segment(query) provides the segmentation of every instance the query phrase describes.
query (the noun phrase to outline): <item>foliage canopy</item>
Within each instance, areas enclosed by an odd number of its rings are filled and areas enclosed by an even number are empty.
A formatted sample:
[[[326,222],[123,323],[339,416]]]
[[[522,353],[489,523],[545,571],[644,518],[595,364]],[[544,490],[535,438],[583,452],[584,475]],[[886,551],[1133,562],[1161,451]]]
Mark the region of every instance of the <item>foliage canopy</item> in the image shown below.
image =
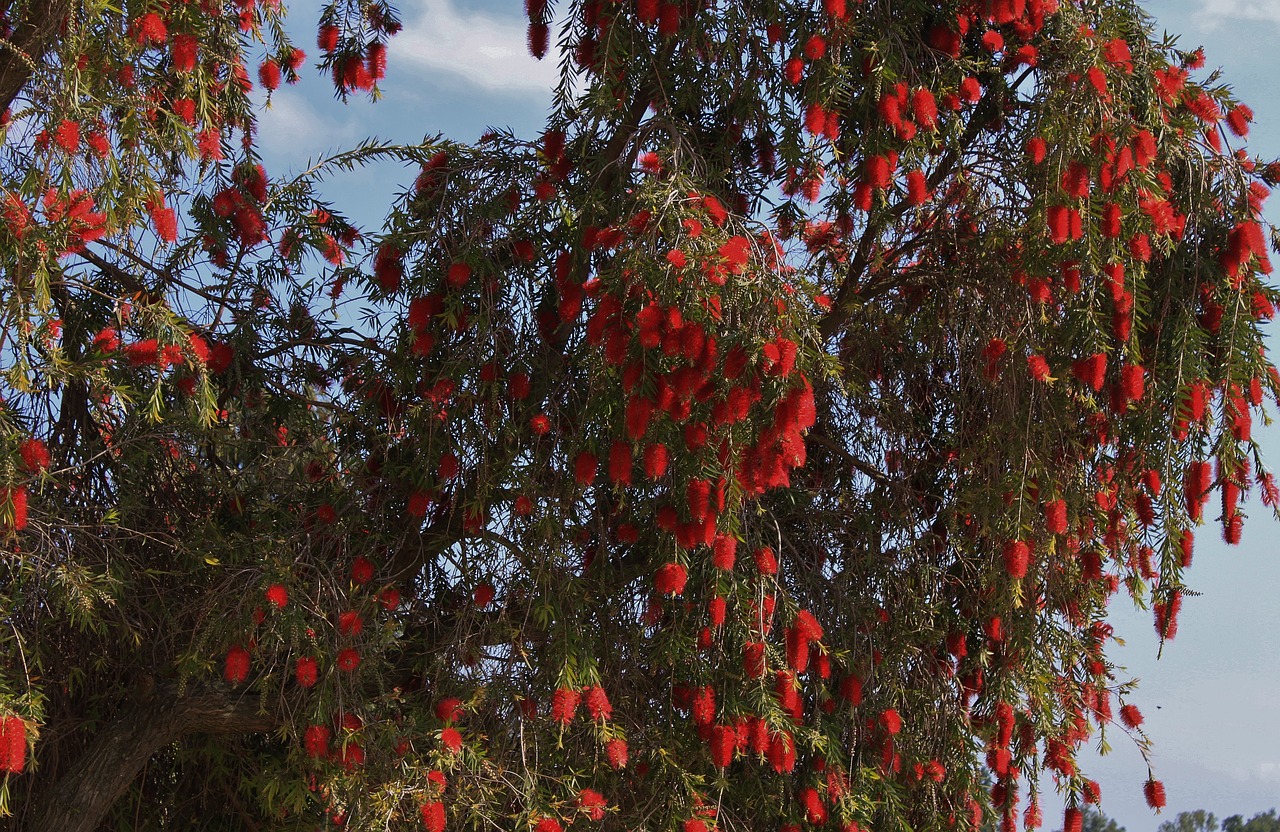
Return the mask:
[[[1039,782],[1067,793],[1067,832],[1100,797],[1075,752],[1102,731],[1147,743],[1129,684],[1107,658],[1107,603],[1121,592],[1150,607],[1162,638],[1174,637],[1196,531],[1207,522],[1238,542],[1247,490],[1277,500],[1250,429],[1280,390],[1260,329],[1275,311],[1261,204],[1280,171],[1243,149],[1251,113],[1129,0],[605,1],[527,2],[530,50],[563,55],[561,82],[543,134],[389,146],[370,141],[294,178],[269,176],[256,156],[252,89],[299,81],[308,59],[287,37],[280,2],[13,0],[1,59],[0,350],[0,764],[4,810],[24,829],[494,828],[955,830],[1040,827]],[[323,8],[316,45],[339,98],[376,91],[399,19],[383,0],[340,0]],[[356,229],[317,187],[325,171],[384,157],[419,168],[378,229]],[[1146,799],[1161,807],[1165,790],[1152,773]]]

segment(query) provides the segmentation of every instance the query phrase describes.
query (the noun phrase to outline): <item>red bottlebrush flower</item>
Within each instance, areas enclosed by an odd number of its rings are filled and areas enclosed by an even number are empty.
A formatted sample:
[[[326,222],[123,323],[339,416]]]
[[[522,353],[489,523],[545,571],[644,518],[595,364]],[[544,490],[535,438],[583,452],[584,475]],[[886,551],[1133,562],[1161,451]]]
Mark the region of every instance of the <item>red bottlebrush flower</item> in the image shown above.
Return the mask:
[[[815,826],[825,824],[827,817],[827,810],[817,790],[812,787],[806,787],[801,791],[800,802],[804,809],[807,822]]]
[[[1100,391],[1105,381],[1106,367],[1106,356],[1103,352],[1094,354],[1077,360],[1072,364],[1072,373],[1080,382],[1093,388],[1095,392]]]
[[[1154,622],[1157,633],[1162,640],[1172,639],[1177,635],[1178,617],[1181,609],[1182,597],[1180,593],[1174,592],[1167,601],[1158,601],[1153,604]]]
[[[314,657],[298,657],[295,667],[295,678],[298,685],[304,688],[310,688],[316,684],[318,675],[318,666]]]
[[[793,86],[800,84],[801,80],[803,79],[804,63],[802,59],[798,57],[792,57],[784,65],[784,75],[788,83]]]
[[[440,721],[448,723],[457,722],[463,717],[464,711],[461,700],[455,697],[447,697],[438,701],[433,709],[436,716]]]
[[[1191,520],[1198,521],[1202,519],[1203,507],[1208,498],[1208,494],[1211,484],[1211,468],[1208,461],[1193,461],[1189,466],[1185,481],[1184,490],[1186,509]]]
[[[131,366],[137,367],[156,364],[160,349],[157,339],[145,339],[145,340],[126,345],[124,349],[125,355]]]
[[[267,59],[260,66],[258,72],[259,81],[263,87],[269,91],[275,91],[279,87],[281,80],[281,70],[279,65],[273,60]]]
[[[711,729],[710,747],[713,764],[718,768],[726,768],[731,764],[737,747],[737,732],[733,726],[717,725]]]
[[[803,51],[807,59],[813,61],[821,59],[826,55],[827,45],[825,38],[819,34],[814,34],[807,39],[804,45]]]
[[[827,118],[827,113],[820,104],[815,102],[806,107],[804,120],[805,130],[809,133],[816,136],[822,134],[825,129]]]
[[[463,744],[462,737],[459,731],[451,726],[441,729],[440,740],[442,745],[449,753],[456,754],[460,752]]]
[[[1153,809],[1160,810],[1166,806],[1167,800],[1164,786],[1162,782],[1157,780],[1148,780],[1143,787],[1144,796],[1148,805]]]
[[[780,773],[793,771],[795,766],[795,741],[791,734],[786,732],[779,732],[771,734],[767,757],[775,772]]]
[[[1090,187],[1090,176],[1088,166],[1080,162],[1071,162],[1061,178],[1061,187],[1068,196],[1074,198],[1084,198],[1088,196]]]
[[[363,585],[369,582],[374,576],[374,567],[372,563],[362,556],[357,556],[354,560],[352,564],[350,576],[352,583],[359,585]]]
[[[1254,114],[1251,108],[1241,103],[1228,112],[1226,119],[1229,128],[1235,135],[1242,138],[1247,136],[1249,131],[1249,123],[1253,120]]]
[[[708,603],[708,609],[711,626],[717,629],[723,625],[726,617],[727,606],[726,599],[720,596],[715,596]]]
[[[924,204],[929,198],[928,184],[922,171],[914,170],[907,174],[907,182],[908,202],[915,207]]]
[[[531,380],[527,374],[519,372],[511,374],[508,379],[508,393],[512,399],[519,401],[526,399],[531,394]]]
[[[1135,705],[1127,704],[1120,709],[1120,713],[1121,719],[1124,725],[1131,729],[1137,729],[1143,722],[1143,716],[1140,711]]]
[[[665,474],[669,459],[669,452],[663,444],[655,444],[646,447],[643,460],[646,477],[652,480],[657,480]]]
[[[975,103],[981,98],[982,92],[982,88],[980,83],[975,77],[966,77],[959,86],[959,95],[962,100],[971,103]]]
[[[1063,832],[1082,832],[1083,826],[1083,814],[1080,808],[1073,806],[1066,808],[1064,813]]]
[[[714,721],[716,709],[715,692],[713,686],[707,685],[697,689],[694,693],[691,705],[691,715],[696,725],[702,726],[709,725]]]
[[[328,756],[331,733],[327,726],[319,725],[311,725],[304,731],[304,748],[309,757],[316,758],[323,758]]]
[[[407,500],[406,510],[409,515],[416,518],[424,518],[432,502],[432,496],[429,492],[421,491],[414,491]]]
[[[354,672],[359,666],[361,661],[361,657],[358,651],[353,648],[345,648],[338,652],[336,663],[338,669],[347,672]]]
[[[902,109],[904,105],[903,99],[898,96],[896,90],[892,90],[883,94],[877,105],[879,114],[882,120],[896,131],[901,129],[903,124]]]
[[[1125,365],[1121,370],[1120,388],[1126,402],[1137,401],[1143,397],[1145,387],[1144,383],[1145,373],[1144,368],[1138,365]]]
[[[653,402],[646,398],[635,396],[627,402],[625,417],[627,436],[634,441],[640,440],[647,431],[653,410]]]
[[[868,157],[864,164],[863,181],[876,190],[882,190],[888,187],[892,180],[892,171],[888,157],[876,155]]]
[[[1100,233],[1106,238],[1116,238],[1120,236],[1122,228],[1122,212],[1119,205],[1109,202],[1103,209],[1099,224]]]
[[[535,827],[535,832],[563,832],[561,824],[556,820],[552,818],[542,817],[537,823]]]
[[[692,519],[697,522],[701,522],[706,519],[710,508],[711,484],[708,480],[692,479],[686,485],[686,497],[687,509]]]
[[[911,99],[912,111],[918,124],[924,129],[931,131],[937,128],[937,107],[936,100],[931,91],[922,87],[914,91]]]
[[[359,613],[353,610],[349,610],[341,613],[339,616],[338,624],[340,632],[344,635],[352,636],[359,635],[363,629],[363,620]]]
[[[70,120],[63,120],[54,132],[54,143],[67,154],[73,155],[78,152],[80,144],[80,129],[78,123]]]
[[[317,45],[323,51],[328,52],[332,52],[337,49],[339,38],[339,32],[338,27],[332,24],[325,24],[319,27],[317,37]]]
[[[659,34],[664,37],[674,36],[678,31],[681,19],[681,8],[679,4],[674,2],[664,2],[660,4],[658,28]]]
[[[446,825],[446,812],[444,804],[439,801],[430,801],[420,806],[420,813],[423,825],[427,832],[443,832]]]
[[[453,263],[447,271],[446,281],[452,288],[460,288],[468,283],[472,275],[471,267],[465,263]]]
[[[900,732],[902,725],[902,721],[900,716],[894,709],[890,708],[881,713],[880,720],[887,733],[891,735],[895,735]]]
[[[677,562],[671,562],[660,567],[655,574],[655,586],[659,593],[665,595],[681,595],[685,588],[687,580],[687,571],[685,566]]]
[[[211,356],[210,348],[204,338],[194,332],[188,335],[188,345],[191,352],[200,364],[208,364],[210,360]]]
[[[530,54],[538,60],[542,60],[547,55],[549,40],[549,25],[541,22],[529,23],[527,34],[527,43]]]
[[[167,28],[164,20],[156,13],[150,12],[133,21],[133,37],[136,43],[144,47],[166,43],[168,36]]]
[[[732,535],[724,534],[718,534],[713,541],[712,547],[713,551],[713,564],[716,568],[726,571],[732,570],[735,565],[737,540]]]
[[[387,48],[385,43],[375,42],[369,45],[366,54],[366,69],[375,81],[385,78],[387,62]]]
[[[171,57],[173,69],[178,72],[190,72],[195,68],[198,49],[198,40],[195,35],[183,33],[174,35],[171,42]]]
[[[588,486],[594,481],[599,465],[599,460],[595,454],[583,451],[576,456],[574,463],[574,474],[575,480],[579,486]]]
[[[807,610],[800,610],[793,623],[794,629],[807,641],[820,641],[824,634],[824,630],[813,614]]]
[[[1027,360],[1029,374],[1035,380],[1041,382],[1046,382],[1051,378],[1050,369],[1047,361],[1042,355],[1036,354],[1032,354]]]
[[[604,747],[606,759],[612,768],[619,770],[626,767],[628,760],[628,747],[626,741],[620,738],[614,738],[605,743]]]
[[[26,723],[19,717],[15,715],[10,715],[0,719],[0,772],[15,773],[22,773],[25,763],[27,748]]]
[[[1045,503],[1044,510],[1046,529],[1053,534],[1065,534],[1067,530],[1067,507],[1064,500],[1059,499]]]
[[[495,589],[490,583],[482,582],[475,587],[473,591],[473,602],[477,608],[483,609],[489,606],[495,596]]]
[[[749,678],[756,679],[763,677],[766,669],[765,645],[761,642],[749,642],[744,645],[743,666],[744,672]]]
[[[775,575],[778,571],[778,565],[774,550],[770,547],[766,546],[758,549],[753,553],[753,558],[758,570],[763,575]]]
[[[1136,260],[1143,262],[1149,262],[1151,257],[1150,238],[1144,234],[1136,234],[1129,239],[1128,247],[1131,255]]]
[[[1040,165],[1045,159],[1047,152],[1047,145],[1043,138],[1037,136],[1029,139],[1026,145],[1026,153],[1034,165]]]
[[[599,821],[603,819],[604,815],[604,810],[607,805],[607,802],[603,795],[596,791],[591,789],[582,789],[579,794],[578,799],[578,803],[581,808],[586,811],[593,821]]]
[[[250,666],[250,654],[241,645],[237,644],[230,649],[225,657],[224,670],[224,676],[228,682],[234,685],[243,683],[248,677]]]
[[[544,414],[538,414],[531,418],[530,423],[530,429],[535,435],[542,436],[547,435],[551,430],[551,423],[549,417]]]
[[[1003,548],[1002,555],[1006,571],[1011,578],[1017,580],[1022,578],[1026,575],[1029,563],[1030,547],[1022,540],[1013,540],[1006,543]]]
[[[982,348],[982,355],[986,362],[984,373],[988,379],[993,380],[999,376],[999,362],[1008,349],[1007,345],[1002,339],[993,338]]]
[[[572,721],[576,713],[580,700],[580,695],[577,690],[566,688],[559,688],[553,694],[551,708],[551,719],[563,725],[567,725]]]
[[[277,583],[273,583],[267,589],[265,593],[266,601],[277,609],[283,609],[287,606],[288,600],[288,590],[284,585]]]
[[[860,678],[855,675],[850,675],[842,678],[839,688],[840,695],[846,702],[855,707],[861,704],[862,700],[862,683]]]
[[[1067,242],[1070,237],[1070,209],[1064,205],[1052,205],[1047,208],[1047,223],[1051,240],[1055,244],[1062,244]]]
[[[593,721],[609,720],[612,716],[612,706],[603,687],[596,685],[586,689],[586,693],[584,699],[585,705]]]
[[[50,455],[44,443],[36,438],[26,438],[19,446],[19,453],[25,469],[32,474],[37,474],[47,469],[51,461]]]

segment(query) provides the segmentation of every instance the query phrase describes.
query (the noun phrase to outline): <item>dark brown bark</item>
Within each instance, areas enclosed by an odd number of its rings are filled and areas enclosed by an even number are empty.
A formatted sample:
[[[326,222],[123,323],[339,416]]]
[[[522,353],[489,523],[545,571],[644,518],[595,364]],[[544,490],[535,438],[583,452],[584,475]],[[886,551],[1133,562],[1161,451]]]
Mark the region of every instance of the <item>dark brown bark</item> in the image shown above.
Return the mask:
[[[264,732],[274,728],[278,721],[273,715],[259,713],[258,697],[213,689],[190,689],[180,696],[176,685],[158,687],[147,701],[127,706],[119,716],[104,727],[79,759],[42,800],[26,828],[32,832],[94,832],[115,803],[129,788],[152,755],[188,733],[226,734]]]
[[[71,5],[70,0],[31,0],[22,9],[21,18],[15,21],[13,34],[4,44],[0,44],[0,112],[8,108],[31,78],[34,66],[38,66],[49,49],[56,43],[63,30],[63,24]]]

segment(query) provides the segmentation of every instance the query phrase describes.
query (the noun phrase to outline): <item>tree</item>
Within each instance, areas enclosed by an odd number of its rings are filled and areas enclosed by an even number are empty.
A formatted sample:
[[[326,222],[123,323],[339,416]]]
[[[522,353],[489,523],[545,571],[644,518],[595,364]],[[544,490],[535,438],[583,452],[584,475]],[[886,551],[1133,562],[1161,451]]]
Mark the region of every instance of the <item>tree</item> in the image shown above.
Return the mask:
[[[1259,812],[1246,822],[1242,815],[1233,815],[1226,818],[1222,821],[1222,832],[1276,832],[1280,827],[1280,820],[1277,816],[1275,808],[1264,812]]]
[[[1202,810],[1196,810],[1189,812],[1180,812],[1174,819],[1161,823],[1157,832],[1216,832],[1219,828],[1218,820],[1213,813]]]
[[[269,176],[255,154],[253,89],[299,80],[308,61],[285,33],[282,4],[12,1],[0,60],[3,305],[0,764],[8,822],[27,830],[409,828],[797,829],[807,825],[932,830],[1039,827],[1038,774],[1051,771],[1069,799],[1064,829],[1079,832],[1099,790],[1076,765],[1076,750],[1098,731],[1122,731],[1147,748],[1130,686],[1107,658],[1107,602],[1122,589],[1151,608],[1159,635],[1174,637],[1196,530],[1212,520],[1236,543],[1252,484],[1273,509],[1278,495],[1250,430],[1280,386],[1260,332],[1275,303],[1260,205],[1280,171],[1243,150],[1251,112],[1201,68],[1204,56],[1152,38],[1150,20],[1129,0],[826,0],[822,3],[569,2],[555,8],[563,79],[543,134],[523,139],[497,130],[472,146],[434,136],[413,147],[367,142],[292,179]],[[340,0],[322,9],[317,46],[338,97],[377,92],[398,16],[383,0]],[[379,229],[358,229],[318,190],[324,172],[390,157],[419,169]],[[549,54],[553,8],[528,0],[530,50]],[[1154,773],[1144,788],[1153,808],[1166,800]]]
[[[1083,823],[1082,828],[1083,832],[1125,832],[1125,828],[1119,825],[1114,819],[1107,816],[1100,810],[1093,807],[1086,807],[1083,813]]]

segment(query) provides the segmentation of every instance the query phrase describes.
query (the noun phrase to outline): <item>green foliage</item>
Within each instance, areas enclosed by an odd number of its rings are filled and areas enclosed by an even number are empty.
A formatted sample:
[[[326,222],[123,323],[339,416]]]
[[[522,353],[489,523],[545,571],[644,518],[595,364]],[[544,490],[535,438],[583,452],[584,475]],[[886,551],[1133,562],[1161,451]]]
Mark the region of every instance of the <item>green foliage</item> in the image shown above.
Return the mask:
[[[801,825],[938,832],[1040,825],[1038,786],[1051,772],[1073,808],[1097,798],[1076,751],[1095,736],[1148,746],[1132,683],[1108,659],[1107,605],[1121,589],[1151,610],[1162,640],[1175,637],[1194,535],[1209,521],[1238,542],[1245,491],[1280,498],[1251,430],[1280,392],[1262,332],[1276,302],[1261,204],[1280,169],[1246,153],[1249,112],[1130,2],[606,3],[568,3],[557,104],[538,138],[494,131],[471,146],[434,136],[414,147],[367,140],[279,181],[261,167],[254,148],[249,55],[268,90],[302,66],[277,4],[92,6],[67,19],[23,76],[0,151],[0,534],[0,656],[1,757],[8,813],[30,829],[415,828],[798,829]],[[395,10],[343,0],[322,9],[317,42],[339,98],[376,89]],[[325,176],[391,158],[416,170],[377,231],[357,229],[322,193]],[[545,4],[529,2],[531,46],[549,36]],[[1115,827],[1093,811],[1077,816],[1089,829]],[[1149,780],[1147,801],[1163,806],[1163,785]]]

